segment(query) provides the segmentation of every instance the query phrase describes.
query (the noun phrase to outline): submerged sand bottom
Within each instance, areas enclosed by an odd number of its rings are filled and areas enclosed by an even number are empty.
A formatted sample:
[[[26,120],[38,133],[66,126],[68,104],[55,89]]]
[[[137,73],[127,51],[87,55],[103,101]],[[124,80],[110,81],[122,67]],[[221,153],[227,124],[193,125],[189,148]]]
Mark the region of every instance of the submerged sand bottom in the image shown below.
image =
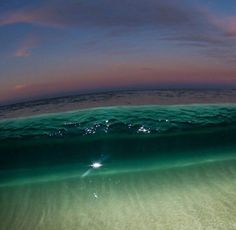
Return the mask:
[[[1,229],[12,230],[93,230],[139,230],[143,229],[154,230],[162,230],[176,229],[180,230],[201,229],[209,230],[236,229],[236,161],[224,161],[226,162],[211,163],[164,170],[124,173],[112,175],[93,176],[38,183],[4,187],[0,188],[0,221]]]

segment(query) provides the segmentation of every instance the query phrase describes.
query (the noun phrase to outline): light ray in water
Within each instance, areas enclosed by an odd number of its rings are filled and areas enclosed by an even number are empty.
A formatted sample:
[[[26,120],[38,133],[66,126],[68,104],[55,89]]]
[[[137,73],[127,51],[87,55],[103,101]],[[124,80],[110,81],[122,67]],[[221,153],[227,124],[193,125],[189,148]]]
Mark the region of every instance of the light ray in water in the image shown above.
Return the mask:
[[[92,170],[93,169],[89,169],[84,173],[83,173],[81,177],[83,178],[84,177],[88,176]]]

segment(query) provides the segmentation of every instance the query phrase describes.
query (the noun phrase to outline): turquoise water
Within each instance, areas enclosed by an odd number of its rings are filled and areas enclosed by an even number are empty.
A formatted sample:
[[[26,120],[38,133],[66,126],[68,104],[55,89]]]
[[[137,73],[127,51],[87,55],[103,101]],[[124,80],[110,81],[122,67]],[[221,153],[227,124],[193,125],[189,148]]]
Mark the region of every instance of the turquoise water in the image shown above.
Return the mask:
[[[26,177],[34,177],[34,172],[38,178],[41,175],[58,173],[63,174],[80,174],[89,169],[92,163],[99,162],[104,166],[97,170],[91,170],[91,174],[98,173],[116,173],[120,171],[141,170],[165,167],[179,166],[206,161],[234,158],[236,147],[236,104],[221,104],[219,105],[199,105],[153,106],[108,107],[61,113],[49,114],[24,118],[1,120],[0,125],[0,157],[1,183]]]
[[[177,229],[191,229],[220,229],[234,229],[235,224],[236,210],[228,204],[235,202],[236,154],[236,104],[193,104],[189,105],[139,106],[124,106],[106,107],[12,119],[0,120],[0,205],[6,210],[0,212],[0,222],[8,229],[89,229],[93,217],[97,225],[96,229],[111,229],[112,220],[116,217],[118,222],[114,225],[113,229],[145,229],[148,223],[150,229],[156,229],[155,225],[161,229],[176,229],[172,226],[183,226]],[[201,214],[201,209],[206,205],[213,210],[209,213],[208,222]],[[130,223],[130,228],[128,222],[131,216],[136,223]],[[176,216],[173,210],[181,212],[181,216]],[[54,224],[50,222],[45,213],[54,220]],[[93,167],[93,163],[99,163],[99,168]],[[138,227],[137,220],[144,218]],[[100,212],[93,211],[93,204]],[[25,216],[21,216],[20,212],[26,212]],[[77,207],[73,202],[79,202]],[[106,202],[108,206],[102,206]],[[61,224],[63,220],[68,222]]]

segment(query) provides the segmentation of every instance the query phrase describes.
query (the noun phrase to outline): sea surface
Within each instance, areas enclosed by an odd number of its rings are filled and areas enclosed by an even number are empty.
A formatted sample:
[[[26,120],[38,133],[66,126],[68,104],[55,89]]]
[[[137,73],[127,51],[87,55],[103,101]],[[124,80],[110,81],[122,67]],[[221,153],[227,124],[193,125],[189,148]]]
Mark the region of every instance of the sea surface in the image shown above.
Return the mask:
[[[102,99],[93,95],[86,95],[40,101],[0,107],[0,229],[13,230],[44,230],[89,229],[108,230],[133,229],[137,230],[152,229],[169,230],[176,229],[180,230],[199,229],[209,230],[236,229],[236,92],[232,90],[220,91],[167,90],[165,91],[134,91],[103,94]],[[86,97],[86,102],[80,98]]]

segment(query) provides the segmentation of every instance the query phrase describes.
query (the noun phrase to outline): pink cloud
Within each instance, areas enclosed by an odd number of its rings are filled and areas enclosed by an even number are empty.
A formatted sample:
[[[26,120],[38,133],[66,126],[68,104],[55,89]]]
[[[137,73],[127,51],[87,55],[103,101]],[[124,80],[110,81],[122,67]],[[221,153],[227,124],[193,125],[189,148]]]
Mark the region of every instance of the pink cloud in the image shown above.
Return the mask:
[[[226,34],[230,36],[236,36],[236,17],[234,16],[227,18],[226,23]]]
[[[14,56],[19,57],[25,57],[30,56],[31,52],[31,51],[26,48],[22,48],[18,50],[17,50]]]
[[[236,36],[236,16],[224,16],[219,17],[218,15],[214,15],[209,13],[208,16],[209,22],[211,23],[224,32],[225,35],[232,36]]]
[[[14,90],[18,91],[21,90],[25,89],[27,86],[27,84],[18,84],[14,86],[13,89]]]
[[[32,49],[38,47],[41,42],[41,41],[40,37],[35,35],[36,34],[30,34],[23,40],[18,48],[15,52],[13,56],[18,57],[27,57],[31,55]]]

